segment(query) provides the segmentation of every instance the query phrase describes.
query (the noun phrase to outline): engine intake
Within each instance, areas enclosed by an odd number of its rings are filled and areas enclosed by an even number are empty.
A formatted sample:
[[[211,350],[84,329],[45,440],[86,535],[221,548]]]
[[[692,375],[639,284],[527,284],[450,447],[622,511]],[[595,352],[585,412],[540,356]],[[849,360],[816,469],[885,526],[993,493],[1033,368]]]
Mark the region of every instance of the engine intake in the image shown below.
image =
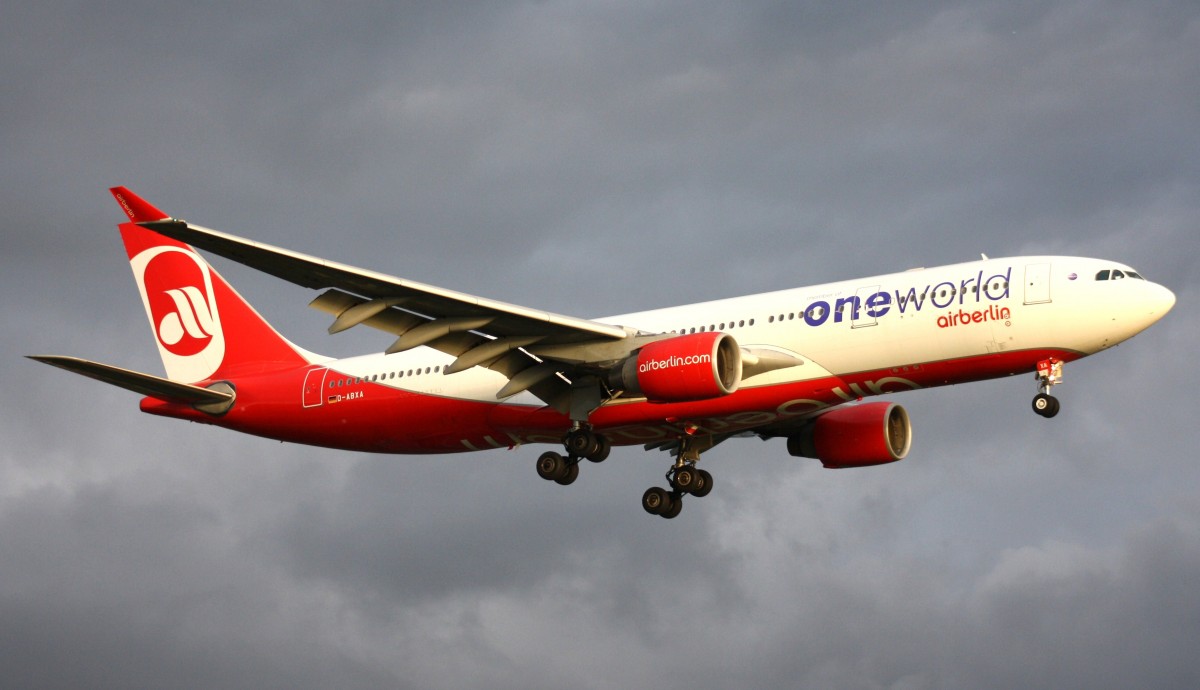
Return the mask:
[[[610,385],[634,395],[641,395],[651,402],[682,402],[708,399],[730,394],[737,390],[742,376],[741,350],[735,339],[727,333],[708,332],[684,335],[649,343],[611,370],[608,377]]]
[[[907,454],[911,445],[911,424],[906,410],[896,403],[874,402],[833,409],[815,418],[797,434],[788,437],[787,448],[790,455],[820,459],[825,467],[831,469],[879,465],[902,460]]]

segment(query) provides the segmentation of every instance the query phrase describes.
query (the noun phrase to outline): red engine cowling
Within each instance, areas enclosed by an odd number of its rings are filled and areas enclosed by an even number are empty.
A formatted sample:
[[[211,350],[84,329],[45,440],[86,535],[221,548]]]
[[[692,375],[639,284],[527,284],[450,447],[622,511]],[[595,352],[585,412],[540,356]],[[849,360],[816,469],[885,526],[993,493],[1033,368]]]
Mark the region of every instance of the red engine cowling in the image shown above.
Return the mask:
[[[724,333],[708,332],[678,336],[648,344],[611,371],[610,384],[634,395],[641,395],[651,402],[682,402],[709,399],[729,394],[735,391],[740,383],[742,372],[740,347],[732,336]]]
[[[820,459],[825,467],[831,469],[879,465],[901,460],[907,455],[911,445],[911,425],[905,408],[893,403],[874,402],[833,409],[817,417],[798,434],[788,437],[787,448],[790,455]]]

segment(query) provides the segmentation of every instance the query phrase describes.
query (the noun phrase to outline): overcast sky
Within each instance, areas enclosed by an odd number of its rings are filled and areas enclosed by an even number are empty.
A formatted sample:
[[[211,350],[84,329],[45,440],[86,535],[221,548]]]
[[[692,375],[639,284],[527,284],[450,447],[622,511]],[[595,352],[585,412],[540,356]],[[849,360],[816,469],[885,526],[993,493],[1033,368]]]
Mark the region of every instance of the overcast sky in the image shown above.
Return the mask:
[[[1171,688],[1200,686],[1200,462],[1195,442],[1200,382],[1200,6],[1193,1],[830,3],[737,2],[339,3],[49,2],[13,3],[0,26],[0,283],[4,350],[0,464],[0,673],[13,687],[548,688]],[[135,395],[25,360],[22,354],[73,354],[159,374],[162,370],[115,226],[124,217],[105,189],[122,183],[178,218],[347,263],[559,313],[596,316],[993,256],[1052,253],[1119,259],[1175,291],[1180,301],[1167,319],[1118,349],[1066,366],[1061,415],[1048,421],[1031,412],[1032,376],[899,395],[916,425],[910,458],[888,467],[833,472],[787,455],[782,441],[736,440],[705,454],[716,490],[671,522],[645,515],[637,501],[666,471],[667,456],[624,447],[565,489],[535,476],[536,448],[438,457],[373,456],[293,446],[140,414]],[[367,328],[326,336],[327,316],[304,307],[315,294],[230,263],[213,262],[292,341],[331,356],[382,350],[390,340]]]

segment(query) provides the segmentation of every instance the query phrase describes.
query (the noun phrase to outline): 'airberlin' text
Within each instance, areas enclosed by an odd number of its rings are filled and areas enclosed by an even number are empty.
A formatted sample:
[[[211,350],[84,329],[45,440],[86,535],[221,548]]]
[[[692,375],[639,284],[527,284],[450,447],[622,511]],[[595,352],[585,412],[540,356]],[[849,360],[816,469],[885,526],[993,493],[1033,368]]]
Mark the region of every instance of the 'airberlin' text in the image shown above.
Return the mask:
[[[673,367],[693,365],[711,362],[711,355],[707,354],[695,355],[681,357],[677,356],[672,356],[665,358],[640,362],[638,368],[639,373],[643,373]]]

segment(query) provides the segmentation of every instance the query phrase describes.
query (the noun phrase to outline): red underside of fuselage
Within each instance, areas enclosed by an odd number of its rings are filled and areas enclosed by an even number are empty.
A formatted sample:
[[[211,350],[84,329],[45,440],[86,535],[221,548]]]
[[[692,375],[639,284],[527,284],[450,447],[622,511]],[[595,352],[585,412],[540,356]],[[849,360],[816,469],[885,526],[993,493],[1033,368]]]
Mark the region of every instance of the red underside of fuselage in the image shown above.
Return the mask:
[[[297,443],[368,452],[416,454],[458,452],[533,443],[559,443],[570,426],[569,418],[553,409],[450,398],[405,390],[365,381],[330,397],[323,394],[302,405],[301,393],[309,367],[292,370],[236,379],[237,403],[225,415],[213,416],[183,405],[145,398],[140,406],[145,412],[220,426],[247,433]],[[983,355],[775,385],[743,387],[731,395],[695,402],[659,404],[643,401],[614,401],[593,412],[589,421],[616,446],[674,440],[687,426],[700,433],[730,433],[802,418],[827,407],[865,397],[1032,372],[1038,361],[1052,357],[1068,362],[1083,355],[1055,348]]]

